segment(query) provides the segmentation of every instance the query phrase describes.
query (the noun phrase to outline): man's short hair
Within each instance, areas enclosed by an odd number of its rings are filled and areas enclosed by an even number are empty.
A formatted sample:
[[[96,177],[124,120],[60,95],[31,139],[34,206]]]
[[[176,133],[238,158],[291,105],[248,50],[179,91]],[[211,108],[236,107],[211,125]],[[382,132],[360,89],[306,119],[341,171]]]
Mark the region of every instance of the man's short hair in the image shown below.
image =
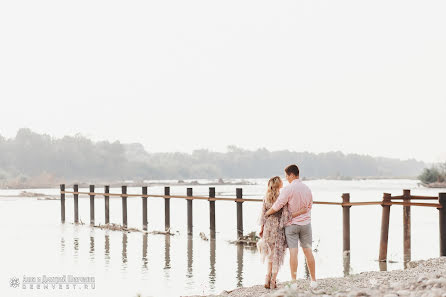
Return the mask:
[[[293,164],[288,166],[285,169],[286,174],[289,175],[294,174],[297,178],[299,175],[299,169],[297,165]]]

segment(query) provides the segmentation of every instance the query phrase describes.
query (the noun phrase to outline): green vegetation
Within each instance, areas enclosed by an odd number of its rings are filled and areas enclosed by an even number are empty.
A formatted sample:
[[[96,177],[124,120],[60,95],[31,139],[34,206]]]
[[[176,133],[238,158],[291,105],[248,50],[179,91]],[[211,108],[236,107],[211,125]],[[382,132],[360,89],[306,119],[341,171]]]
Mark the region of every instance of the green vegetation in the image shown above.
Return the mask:
[[[425,168],[419,178],[422,182],[426,184],[437,183],[445,183],[446,181],[446,163],[445,163],[434,166],[430,167],[432,168]]]
[[[207,150],[197,150],[190,153],[148,153],[141,144],[123,144],[117,141],[113,142],[103,141],[95,142],[81,135],[53,138],[48,135],[35,133],[28,129],[20,129],[15,138],[9,139],[0,136],[0,186],[15,184],[22,185],[56,185],[59,181],[70,182],[120,181],[129,179],[139,181],[150,179],[247,178],[263,178],[275,175],[283,175],[283,170],[288,164],[297,163],[301,169],[303,178],[324,178],[347,179],[351,177],[417,177],[425,166],[425,163],[414,160],[401,160],[335,152],[322,153],[296,152],[286,150],[278,151],[270,151],[264,148],[256,150],[245,150],[235,146],[229,146],[227,152],[215,152]]]

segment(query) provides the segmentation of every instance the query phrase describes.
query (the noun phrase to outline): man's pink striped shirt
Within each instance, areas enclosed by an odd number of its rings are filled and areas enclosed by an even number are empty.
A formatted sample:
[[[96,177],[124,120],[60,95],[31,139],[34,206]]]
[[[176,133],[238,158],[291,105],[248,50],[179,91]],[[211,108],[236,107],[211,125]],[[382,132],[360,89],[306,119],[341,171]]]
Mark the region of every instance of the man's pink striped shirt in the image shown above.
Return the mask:
[[[293,224],[298,225],[308,225],[311,221],[311,210],[313,202],[312,194],[310,189],[298,179],[295,179],[288,185],[284,187],[281,191],[279,196],[276,201],[272,207],[276,211],[282,209],[288,202],[288,208],[291,213],[296,212],[300,210],[306,206],[307,206],[311,209],[305,214],[301,215],[294,218],[286,224],[288,226]]]

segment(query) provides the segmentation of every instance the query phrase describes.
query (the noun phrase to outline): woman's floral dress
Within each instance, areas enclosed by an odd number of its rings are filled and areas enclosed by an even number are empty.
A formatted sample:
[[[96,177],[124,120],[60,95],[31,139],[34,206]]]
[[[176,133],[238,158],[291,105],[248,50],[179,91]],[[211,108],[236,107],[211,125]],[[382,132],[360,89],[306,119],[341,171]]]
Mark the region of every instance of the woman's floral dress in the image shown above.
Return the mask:
[[[266,257],[270,263],[272,261],[272,272],[277,273],[279,269],[283,264],[287,245],[285,235],[284,226],[292,217],[288,210],[288,206],[286,205],[280,210],[274,214],[266,217],[265,213],[272,207],[272,203],[269,203],[264,200],[259,224],[264,226],[263,231],[263,238],[259,240],[257,247],[261,255],[263,263]]]

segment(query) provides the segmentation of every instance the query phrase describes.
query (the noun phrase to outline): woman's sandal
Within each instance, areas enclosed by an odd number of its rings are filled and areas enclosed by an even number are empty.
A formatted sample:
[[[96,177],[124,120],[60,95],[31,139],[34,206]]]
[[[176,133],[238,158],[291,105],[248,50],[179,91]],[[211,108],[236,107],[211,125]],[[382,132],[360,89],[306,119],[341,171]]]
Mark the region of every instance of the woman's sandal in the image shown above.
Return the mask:
[[[271,273],[270,275],[266,275],[265,279],[265,283],[264,286],[266,289],[270,289]]]
[[[272,289],[276,289],[277,287],[277,283],[276,285],[277,282],[277,278],[276,280],[272,280],[271,278],[270,284],[270,288]]]

